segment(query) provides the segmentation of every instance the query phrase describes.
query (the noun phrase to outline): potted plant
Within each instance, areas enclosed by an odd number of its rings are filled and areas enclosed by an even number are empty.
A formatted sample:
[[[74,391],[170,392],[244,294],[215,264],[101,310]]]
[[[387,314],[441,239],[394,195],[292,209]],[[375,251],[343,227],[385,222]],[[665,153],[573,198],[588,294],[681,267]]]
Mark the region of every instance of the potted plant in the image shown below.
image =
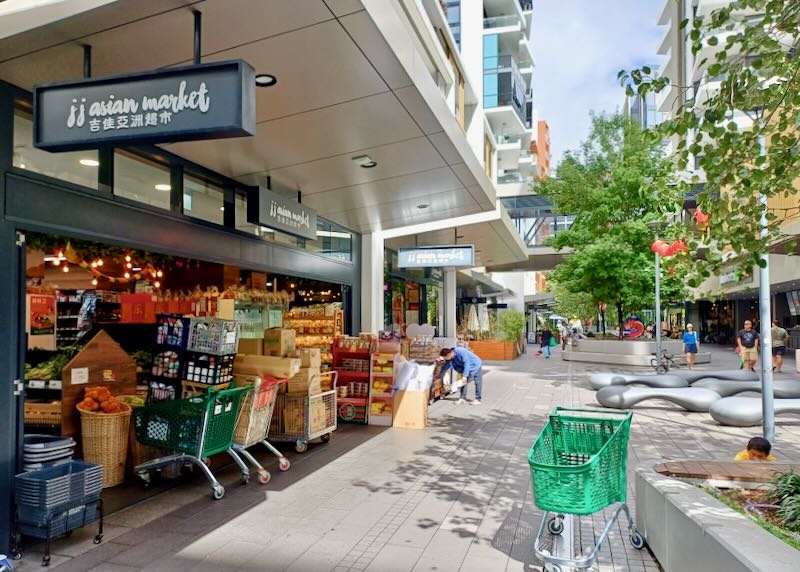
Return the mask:
[[[512,360],[517,358],[522,350],[521,345],[525,324],[525,314],[512,310],[508,310],[498,315],[496,330],[494,330],[494,339],[488,339],[470,342],[470,349],[482,359],[494,361]]]

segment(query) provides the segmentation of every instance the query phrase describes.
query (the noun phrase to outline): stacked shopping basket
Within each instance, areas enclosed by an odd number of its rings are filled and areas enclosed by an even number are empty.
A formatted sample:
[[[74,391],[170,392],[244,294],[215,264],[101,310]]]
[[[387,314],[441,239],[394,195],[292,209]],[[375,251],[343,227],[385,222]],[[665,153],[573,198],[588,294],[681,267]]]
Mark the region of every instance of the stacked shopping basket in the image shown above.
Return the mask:
[[[634,548],[641,549],[645,544],[644,539],[633,524],[626,501],[626,471],[627,447],[632,414],[624,411],[555,407],[547,423],[529,452],[529,463],[532,475],[535,505],[545,511],[534,545],[534,551],[545,564],[545,572],[559,572],[562,566],[588,570],[596,558],[599,550],[622,511],[627,517],[630,540]],[[564,529],[563,520],[566,515],[588,515],[601,510],[619,502],[590,553],[579,559],[554,555],[541,547],[544,528],[554,535],[560,535]]]
[[[74,529],[82,527],[99,519],[99,530],[93,542],[98,543],[102,540],[103,526],[102,502],[100,495],[102,490],[103,470],[102,466],[77,461],[72,461],[57,466],[28,472],[17,475],[15,484],[16,518],[16,542],[15,553],[19,555],[19,536],[23,535],[46,540],[42,565],[47,566],[50,561],[50,545],[53,537],[68,534]]]

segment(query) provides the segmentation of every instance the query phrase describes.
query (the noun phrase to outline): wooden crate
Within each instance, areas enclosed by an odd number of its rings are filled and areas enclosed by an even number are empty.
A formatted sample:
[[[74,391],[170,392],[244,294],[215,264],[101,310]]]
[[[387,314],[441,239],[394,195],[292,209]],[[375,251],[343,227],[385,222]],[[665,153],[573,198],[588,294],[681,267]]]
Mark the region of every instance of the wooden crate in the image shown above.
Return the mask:
[[[313,395],[321,393],[321,385],[320,381],[321,375],[319,368],[301,368],[297,374],[289,379],[286,385],[286,392],[290,394],[306,394]]]
[[[61,401],[56,400],[47,402],[30,401],[26,400],[24,404],[24,421],[26,424],[59,425],[62,421],[62,406]]]
[[[217,390],[227,389],[230,385],[231,382],[213,385],[183,380],[181,383],[182,389],[181,394],[181,398],[187,398],[205,395],[209,387],[213,387]]]

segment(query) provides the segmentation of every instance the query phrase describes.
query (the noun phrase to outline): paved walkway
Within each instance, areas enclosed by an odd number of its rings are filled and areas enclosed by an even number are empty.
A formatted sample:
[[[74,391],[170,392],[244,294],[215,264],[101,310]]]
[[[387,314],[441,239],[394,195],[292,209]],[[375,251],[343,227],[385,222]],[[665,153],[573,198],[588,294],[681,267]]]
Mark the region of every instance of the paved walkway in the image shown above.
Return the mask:
[[[486,365],[483,405],[479,407],[440,402],[431,407],[431,426],[421,431],[343,425],[328,445],[312,445],[305,455],[292,455],[292,470],[282,474],[265,452],[258,452],[274,473],[271,484],[239,486],[236,472],[231,468],[220,473],[228,492],[222,501],[210,501],[206,483],[201,479],[108,516],[105,540],[98,546],[91,544],[92,530],[76,532],[72,539],[56,542],[52,565],[60,571],[217,571],[221,570],[314,572],[333,571],[526,571],[538,569],[531,547],[540,519],[531,497],[527,452],[553,405],[594,405],[594,392],[587,387],[587,373],[601,368],[561,361],[557,352],[549,361],[529,355],[512,363]],[[629,469],[636,464],[697,456],[729,460],[756,431],[719,427],[707,415],[686,413],[670,404],[658,402],[635,410]],[[618,526],[594,568],[603,571],[656,571],[660,568],[647,551],[634,551]],[[779,427],[776,455],[784,459],[800,459],[800,421],[784,421]],[[583,518],[575,527],[576,545],[590,546],[603,523],[603,515]],[[734,352],[714,349],[713,367],[736,367]],[[20,570],[39,570],[39,556],[32,550],[21,563]]]

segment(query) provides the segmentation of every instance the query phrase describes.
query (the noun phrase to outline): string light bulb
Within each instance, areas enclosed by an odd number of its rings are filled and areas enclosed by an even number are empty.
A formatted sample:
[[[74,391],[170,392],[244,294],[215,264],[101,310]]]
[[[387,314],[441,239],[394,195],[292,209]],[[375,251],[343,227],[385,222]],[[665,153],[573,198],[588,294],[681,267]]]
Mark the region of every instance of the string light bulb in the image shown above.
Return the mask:
[[[55,266],[59,266],[61,261],[58,259],[54,259],[52,262],[53,265]]]
[[[126,265],[127,268],[130,269],[132,268],[132,263],[128,262]]]
[[[128,279],[129,277],[130,279],[130,274],[129,272],[125,272],[124,274],[124,278]]]
[[[98,262],[94,261],[91,264],[92,269],[97,267],[97,263]]]
[[[98,267],[102,267],[104,263],[102,259],[98,259],[97,261],[97,265]]]
[[[125,259],[127,263],[128,262],[131,262],[131,257],[130,255],[126,255]]]
[[[68,265],[64,265],[62,268],[62,269],[64,273],[68,273],[69,271],[69,267]]]
[[[98,285],[98,281],[95,277],[94,279],[92,279],[91,283],[93,286],[97,286]]]
[[[156,276],[159,278],[163,277],[163,272],[160,270],[159,269],[156,273]]]
[[[160,282],[156,280],[154,284],[155,288],[160,288],[161,286]]]

